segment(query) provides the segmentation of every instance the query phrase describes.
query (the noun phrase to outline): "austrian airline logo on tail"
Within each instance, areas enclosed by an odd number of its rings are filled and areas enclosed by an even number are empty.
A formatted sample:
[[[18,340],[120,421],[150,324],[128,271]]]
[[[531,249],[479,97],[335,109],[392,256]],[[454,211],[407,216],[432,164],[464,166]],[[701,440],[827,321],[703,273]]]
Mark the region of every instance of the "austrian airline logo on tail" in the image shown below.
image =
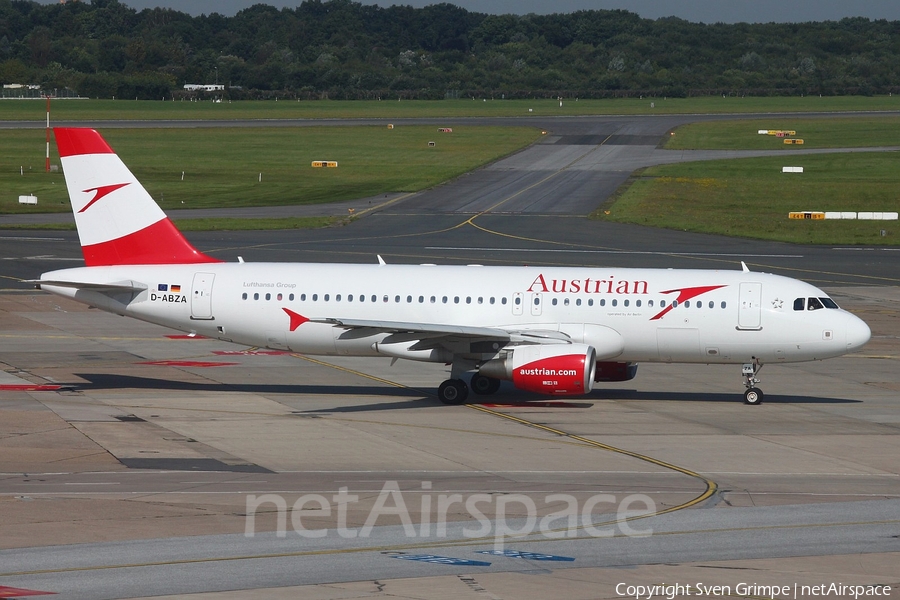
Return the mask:
[[[701,286],[668,290],[659,293],[668,294],[679,292],[678,297],[671,303],[661,311],[649,320],[658,320],[673,309],[679,304],[708,292],[725,287],[725,285],[717,285],[713,286]]]
[[[83,208],[78,211],[78,213],[83,213],[95,203],[102,198],[115,191],[130,184],[130,182],[125,182],[127,183],[114,184],[83,190],[84,193],[96,192],[94,196]]]
[[[195,249],[181,234],[145,189],[96,130],[81,128],[55,128],[54,131],[86,266],[100,266],[146,264],[193,264],[219,262]]]

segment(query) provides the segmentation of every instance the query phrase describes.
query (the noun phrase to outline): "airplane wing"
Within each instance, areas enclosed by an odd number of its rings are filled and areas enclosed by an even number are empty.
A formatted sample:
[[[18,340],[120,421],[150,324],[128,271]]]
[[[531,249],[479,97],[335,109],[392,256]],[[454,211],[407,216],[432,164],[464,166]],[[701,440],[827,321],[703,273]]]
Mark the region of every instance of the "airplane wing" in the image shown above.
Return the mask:
[[[383,321],[352,319],[330,318],[313,318],[309,322],[330,324],[349,330],[370,329],[374,333],[414,333],[423,334],[428,337],[448,335],[505,341],[510,341],[510,333],[502,329],[482,327],[475,327],[426,323]]]
[[[390,334],[382,343],[413,343],[413,347],[419,349],[442,346],[455,353],[467,354],[474,352],[495,351],[504,346],[530,344],[566,344],[574,342],[570,336],[560,331],[540,329],[514,330],[497,327],[480,327],[444,324],[335,318],[310,318],[309,322],[329,324],[346,330],[341,338],[362,337],[384,333]]]

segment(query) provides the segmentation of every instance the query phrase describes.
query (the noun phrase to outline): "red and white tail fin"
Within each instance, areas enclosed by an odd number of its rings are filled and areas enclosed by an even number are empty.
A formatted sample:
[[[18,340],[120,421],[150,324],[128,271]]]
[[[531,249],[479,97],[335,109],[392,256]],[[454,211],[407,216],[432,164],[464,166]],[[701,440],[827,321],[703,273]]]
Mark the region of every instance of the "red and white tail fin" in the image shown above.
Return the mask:
[[[85,261],[87,266],[101,266],[135,264],[177,264],[221,262],[196,250],[181,234],[144,188],[96,130],[83,128],[55,128],[54,132]]]

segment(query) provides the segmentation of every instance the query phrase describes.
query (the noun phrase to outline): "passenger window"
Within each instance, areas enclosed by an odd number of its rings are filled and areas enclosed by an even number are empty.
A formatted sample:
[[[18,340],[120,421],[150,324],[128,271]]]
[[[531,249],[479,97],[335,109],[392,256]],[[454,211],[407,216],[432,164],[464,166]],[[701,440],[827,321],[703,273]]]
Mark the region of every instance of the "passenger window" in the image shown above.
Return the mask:
[[[361,294],[359,296],[359,301],[361,302],[365,302],[365,295]]]
[[[588,306],[593,306],[594,302],[593,299],[588,299]]]
[[[805,299],[803,298],[796,298],[794,301],[793,306],[793,310],[798,311],[803,311],[805,306]]]
[[[533,300],[534,305],[537,306],[540,304],[540,299],[539,297],[535,297]]]
[[[353,296],[351,293],[347,298],[348,302],[352,302],[353,300]]]
[[[817,297],[809,297],[807,303],[807,309],[810,311],[816,310],[824,308],[824,307]]]
[[[412,303],[413,299],[414,298],[410,295],[408,295],[407,298],[407,303]]]
[[[471,304],[471,297],[466,297],[466,304]]]
[[[330,295],[328,294],[326,294],[323,296],[323,300],[327,302],[330,299]]]
[[[424,296],[419,296],[418,298],[418,302],[420,303],[424,303]]]
[[[447,296],[443,296],[442,299],[442,303],[446,304],[448,302],[448,298]]]
[[[639,299],[637,300],[636,301],[636,307],[641,307],[641,300]]]
[[[508,298],[505,297],[501,298],[501,303],[502,305],[506,305],[507,303],[507,299]]]
[[[289,301],[293,302],[295,298],[294,294],[292,292],[289,296]]]
[[[495,299],[494,297],[490,297],[489,302],[491,305],[495,304]]]
[[[483,304],[483,297],[478,297],[477,302],[479,304]]]
[[[377,301],[377,296],[373,294],[371,297],[371,302],[373,302],[373,303]]]
[[[576,306],[581,306],[582,302],[582,300],[581,299],[577,299],[576,302]]]
[[[383,302],[385,303],[389,302],[389,297],[386,295],[384,295],[383,298]]]
[[[254,293],[254,300],[259,300],[259,293]]]
[[[515,297],[515,303],[517,306],[521,304],[521,298],[517,297],[516,299]]]
[[[271,300],[271,295],[270,293],[266,293],[265,298],[267,301]]]
[[[341,301],[341,295],[339,294],[335,296],[336,303]]]
[[[671,305],[673,308],[677,308],[678,304],[678,302],[677,300],[673,300]]]
[[[628,307],[630,303],[631,302],[627,299],[625,299],[623,305],[626,307]]]
[[[306,300],[306,294],[304,293],[300,295],[300,300],[305,302]]]
[[[247,293],[243,293],[242,295],[242,299],[245,300],[249,299],[248,298],[248,294]]]
[[[436,298],[435,296],[431,296],[430,299],[430,303],[434,303],[436,302]]]
[[[564,304],[565,306],[569,306],[570,300],[567,298],[564,299]]]
[[[455,298],[454,296],[454,303],[457,304],[459,303],[460,299],[457,295]]]
[[[714,301],[709,301],[709,308],[712,309],[714,308]]]
[[[283,299],[283,295],[280,293],[278,293],[276,298],[279,302],[280,301]]]
[[[648,307],[652,307],[654,306],[654,302],[651,298],[651,300],[648,300]]]
[[[684,307],[689,308],[690,306],[690,300],[686,300],[684,303]]]
[[[551,301],[551,303],[554,307],[555,306],[558,304],[558,300],[557,298],[553,298]]]
[[[726,308],[726,303],[727,302],[723,301],[721,303],[721,308],[724,309]]]
[[[312,301],[316,301],[318,300],[318,296],[317,294],[313,294],[312,297]]]
[[[601,307],[602,306],[605,306],[606,302],[606,300],[605,299],[601,299],[599,303]]]
[[[612,306],[615,307],[617,306],[617,299],[613,299],[611,303]]]
[[[396,304],[397,303],[400,303],[401,299],[402,298],[398,295],[396,295],[394,300]]]
[[[661,300],[659,305],[661,308],[665,308],[666,306],[666,300]]]

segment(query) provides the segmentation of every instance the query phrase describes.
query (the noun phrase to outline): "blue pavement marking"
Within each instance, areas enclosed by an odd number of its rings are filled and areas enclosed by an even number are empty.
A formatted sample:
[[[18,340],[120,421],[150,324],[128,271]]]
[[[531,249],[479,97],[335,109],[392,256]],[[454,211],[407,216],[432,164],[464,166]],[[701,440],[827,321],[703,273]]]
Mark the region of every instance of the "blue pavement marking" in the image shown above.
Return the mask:
[[[537,553],[512,550],[488,550],[486,551],[476,551],[476,553],[507,557],[512,558],[520,558],[529,560],[548,561],[574,561],[575,557],[569,557]]]
[[[440,564],[470,566],[491,566],[490,562],[472,560],[468,559],[457,558],[425,554],[418,555],[400,555],[392,556],[392,558]]]

